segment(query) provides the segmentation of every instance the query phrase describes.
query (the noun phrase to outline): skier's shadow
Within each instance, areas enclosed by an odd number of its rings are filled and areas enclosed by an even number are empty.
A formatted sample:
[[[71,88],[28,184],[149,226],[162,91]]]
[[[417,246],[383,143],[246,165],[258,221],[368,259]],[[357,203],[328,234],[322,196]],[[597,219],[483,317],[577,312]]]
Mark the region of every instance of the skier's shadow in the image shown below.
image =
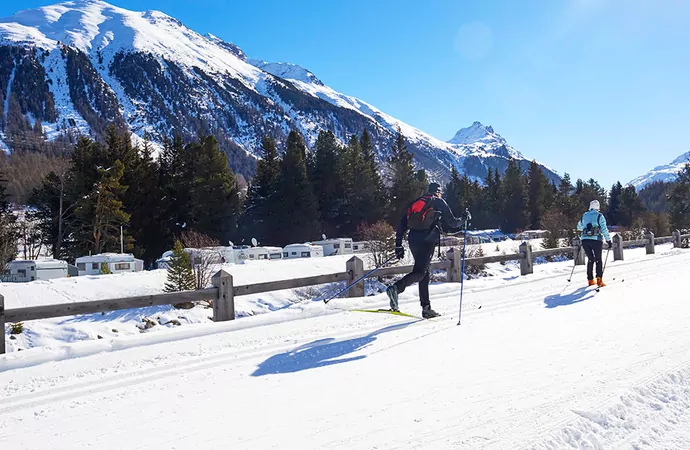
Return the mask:
[[[332,338],[320,339],[301,346],[284,353],[273,355],[258,365],[258,368],[250,375],[255,377],[272,374],[292,373],[310,369],[364,359],[367,355],[361,355],[349,357],[342,357],[367,346],[375,341],[378,335],[404,328],[415,322],[413,321],[389,326],[375,331],[367,335],[356,338],[338,341]]]
[[[546,308],[554,308],[560,306],[572,305],[589,299],[593,297],[596,291],[590,290],[586,287],[582,287],[571,293],[563,294],[564,293],[547,296],[544,301]]]

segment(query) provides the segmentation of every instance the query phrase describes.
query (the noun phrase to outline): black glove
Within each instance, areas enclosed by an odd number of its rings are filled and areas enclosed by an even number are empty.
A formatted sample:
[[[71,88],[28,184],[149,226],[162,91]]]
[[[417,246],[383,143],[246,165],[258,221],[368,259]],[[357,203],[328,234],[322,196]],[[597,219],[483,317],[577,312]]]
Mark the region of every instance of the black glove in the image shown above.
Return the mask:
[[[405,250],[404,252],[404,247],[400,246],[397,246],[395,249],[395,254],[398,259],[402,259],[404,256]]]
[[[611,241],[607,241],[608,248],[609,250],[611,249],[613,245]]]

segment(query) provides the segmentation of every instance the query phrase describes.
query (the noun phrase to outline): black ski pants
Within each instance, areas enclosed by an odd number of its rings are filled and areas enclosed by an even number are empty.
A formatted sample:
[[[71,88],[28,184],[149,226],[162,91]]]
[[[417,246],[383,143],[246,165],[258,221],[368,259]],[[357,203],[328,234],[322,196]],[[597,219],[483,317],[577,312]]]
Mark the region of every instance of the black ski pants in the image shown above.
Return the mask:
[[[429,268],[433,255],[435,249],[436,243],[432,242],[416,241],[409,241],[409,247],[414,259],[414,266],[412,271],[404,277],[395,283],[398,293],[402,293],[407,287],[419,281],[419,287],[420,303],[422,307],[430,306],[429,293],[429,285],[430,275]]]
[[[582,242],[582,246],[588,259],[587,268],[587,277],[589,281],[594,279],[593,273],[594,265],[596,262],[596,277],[603,277],[603,265],[602,258],[603,242],[599,240],[583,239]]]

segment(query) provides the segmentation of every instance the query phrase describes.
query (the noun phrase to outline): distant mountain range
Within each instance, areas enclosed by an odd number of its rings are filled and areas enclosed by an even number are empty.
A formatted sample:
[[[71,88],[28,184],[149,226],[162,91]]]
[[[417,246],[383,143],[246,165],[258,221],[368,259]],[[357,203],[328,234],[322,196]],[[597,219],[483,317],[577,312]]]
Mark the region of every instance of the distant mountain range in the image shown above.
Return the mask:
[[[107,124],[113,122],[128,128],[136,141],[148,134],[152,142],[162,143],[164,136],[180,133],[184,139],[191,139],[202,133],[216,135],[233,169],[246,175],[253,174],[262,136],[271,134],[282,144],[291,129],[300,131],[308,146],[313,145],[320,129],[331,129],[342,142],[367,128],[372,137],[380,161],[388,156],[397,128],[401,130],[420,167],[426,168],[432,178],[447,179],[451,166],[473,179],[483,179],[489,170],[504,171],[510,158],[515,158],[525,170],[531,161],[514,149],[490,127],[477,122],[461,130],[447,143],[435,138],[354,97],[342,94],[327,86],[308,70],[293,64],[250,59],[239,47],[209,34],[204,36],[186,27],[178,20],[158,11],[134,12],[96,0],[77,0],[23,11],[0,21],[0,149],[11,152],[14,134],[27,131],[14,117],[25,117],[33,126],[38,119],[50,140],[71,132],[101,137]],[[548,178],[556,182],[561,178],[554,170],[542,165]]]
[[[677,158],[669,164],[658,166],[645,174],[634,179],[627,183],[634,186],[638,191],[641,190],[650,183],[662,181],[663,182],[671,182],[676,180],[678,172],[690,161],[690,152],[687,152]]]

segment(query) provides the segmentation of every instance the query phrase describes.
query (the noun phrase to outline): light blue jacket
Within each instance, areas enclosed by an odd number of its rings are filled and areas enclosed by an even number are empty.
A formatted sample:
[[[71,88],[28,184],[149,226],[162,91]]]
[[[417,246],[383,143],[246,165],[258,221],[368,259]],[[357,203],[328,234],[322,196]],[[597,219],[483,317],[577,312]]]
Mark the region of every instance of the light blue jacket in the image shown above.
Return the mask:
[[[602,236],[607,243],[611,240],[604,215],[593,209],[586,212],[582,217],[577,226],[577,230],[581,232],[581,239],[586,240],[602,240]],[[589,235],[585,232],[588,224],[591,224],[594,231],[594,235]]]

